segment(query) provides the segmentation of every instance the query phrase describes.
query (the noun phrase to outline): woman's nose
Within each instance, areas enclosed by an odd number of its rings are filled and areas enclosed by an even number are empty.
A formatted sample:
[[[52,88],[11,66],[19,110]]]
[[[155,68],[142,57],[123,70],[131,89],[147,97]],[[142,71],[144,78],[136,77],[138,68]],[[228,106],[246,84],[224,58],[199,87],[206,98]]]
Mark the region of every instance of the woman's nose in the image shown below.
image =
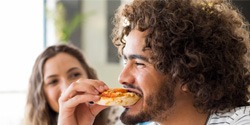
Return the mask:
[[[70,83],[69,82],[68,80],[62,80],[61,86],[60,89],[61,87],[61,92],[65,91],[68,87]]]

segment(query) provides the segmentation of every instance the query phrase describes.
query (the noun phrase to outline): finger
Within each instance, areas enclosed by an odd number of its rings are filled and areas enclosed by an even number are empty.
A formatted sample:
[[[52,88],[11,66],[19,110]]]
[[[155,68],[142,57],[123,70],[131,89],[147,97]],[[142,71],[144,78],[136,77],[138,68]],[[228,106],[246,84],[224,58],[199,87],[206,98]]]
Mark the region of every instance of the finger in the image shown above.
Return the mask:
[[[96,95],[88,94],[84,93],[86,94],[78,94],[64,102],[64,105],[68,107],[75,107],[80,104],[83,103],[87,103],[91,101],[96,101],[100,99],[100,96]]]
[[[95,84],[94,85],[96,89],[100,92],[102,92],[110,88],[102,81],[98,80],[94,80]]]
[[[95,104],[89,104],[90,112],[91,110],[92,114],[96,116],[98,114],[103,110],[106,108],[108,108],[108,106],[99,105]]]
[[[87,87],[89,88],[86,88],[87,92],[92,94],[96,94],[96,90],[97,92],[98,90],[98,93],[102,92],[108,89],[108,86],[103,82],[99,80],[87,79],[80,79],[76,82],[79,83],[79,86],[82,86],[78,88]],[[89,86],[84,85],[86,84],[89,84]],[[81,90],[80,88],[79,91]],[[95,93],[91,93],[94,92],[95,92]]]
[[[76,88],[77,84],[78,83],[72,82],[74,83],[71,83],[67,89],[63,92],[62,91],[61,97],[60,97],[62,101],[66,101],[76,95],[77,91],[76,90],[77,86]]]
[[[77,94],[78,93],[87,93],[95,95],[99,94],[99,93],[104,91],[108,89],[108,86],[103,82],[99,80],[87,79],[80,79],[75,82],[71,83],[69,87],[67,88],[65,92],[63,92],[61,100],[62,99],[63,101],[67,101],[70,97],[71,98]]]
[[[92,80],[80,80],[82,81],[77,81],[70,84],[70,85],[62,94],[62,98],[60,98],[64,101],[68,101],[67,100],[73,97],[78,93],[87,93],[95,95],[99,94],[99,92],[95,87],[97,83],[96,83]]]

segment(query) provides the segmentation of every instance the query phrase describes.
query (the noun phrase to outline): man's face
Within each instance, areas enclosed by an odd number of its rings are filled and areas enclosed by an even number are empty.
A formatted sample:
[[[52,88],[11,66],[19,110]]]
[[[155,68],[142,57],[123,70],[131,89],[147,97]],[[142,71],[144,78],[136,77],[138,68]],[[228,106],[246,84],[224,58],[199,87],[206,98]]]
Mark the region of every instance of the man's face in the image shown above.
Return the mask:
[[[148,32],[141,32],[137,30],[132,30],[129,34],[125,39],[126,45],[123,50],[124,67],[119,77],[119,83],[138,92],[142,97],[136,104],[125,108],[126,108],[121,117],[122,122],[129,124],[135,124],[140,122],[152,120],[157,121],[157,120],[166,119],[166,115],[167,117],[173,109],[175,102],[175,87],[174,83],[170,83],[166,75],[163,74],[156,70],[150,59],[152,54],[150,49],[143,49],[145,45],[145,38]]]

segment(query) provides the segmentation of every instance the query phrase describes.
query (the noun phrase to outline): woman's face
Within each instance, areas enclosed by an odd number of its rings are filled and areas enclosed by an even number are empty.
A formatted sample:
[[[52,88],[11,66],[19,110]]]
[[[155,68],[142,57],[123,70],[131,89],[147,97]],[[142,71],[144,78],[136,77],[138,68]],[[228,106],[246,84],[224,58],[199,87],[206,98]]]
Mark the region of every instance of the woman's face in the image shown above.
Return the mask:
[[[44,65],[44,79],[43,77],[44,83],[43,82],[44,86],[43,88],[45,93],[45,96],[50,106],[55,112],[59,112],[59,107],[58,100],[61,94],[72,82],[76,81],[80,78],[86,78],[87,80],[87,74],[85,70],[81,65],[79,61],[74,57],[66,53],[62,52],[51,58],[46,61]]]

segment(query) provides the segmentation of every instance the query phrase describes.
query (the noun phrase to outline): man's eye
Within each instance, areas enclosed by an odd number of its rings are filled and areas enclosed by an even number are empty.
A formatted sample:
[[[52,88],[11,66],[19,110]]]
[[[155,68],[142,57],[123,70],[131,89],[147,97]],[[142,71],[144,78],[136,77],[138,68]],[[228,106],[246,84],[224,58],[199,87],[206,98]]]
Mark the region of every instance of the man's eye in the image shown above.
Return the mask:
[[[144,66],[145,64],[144,63],[140,63],[136,62],[135,64],[139,66]]]

